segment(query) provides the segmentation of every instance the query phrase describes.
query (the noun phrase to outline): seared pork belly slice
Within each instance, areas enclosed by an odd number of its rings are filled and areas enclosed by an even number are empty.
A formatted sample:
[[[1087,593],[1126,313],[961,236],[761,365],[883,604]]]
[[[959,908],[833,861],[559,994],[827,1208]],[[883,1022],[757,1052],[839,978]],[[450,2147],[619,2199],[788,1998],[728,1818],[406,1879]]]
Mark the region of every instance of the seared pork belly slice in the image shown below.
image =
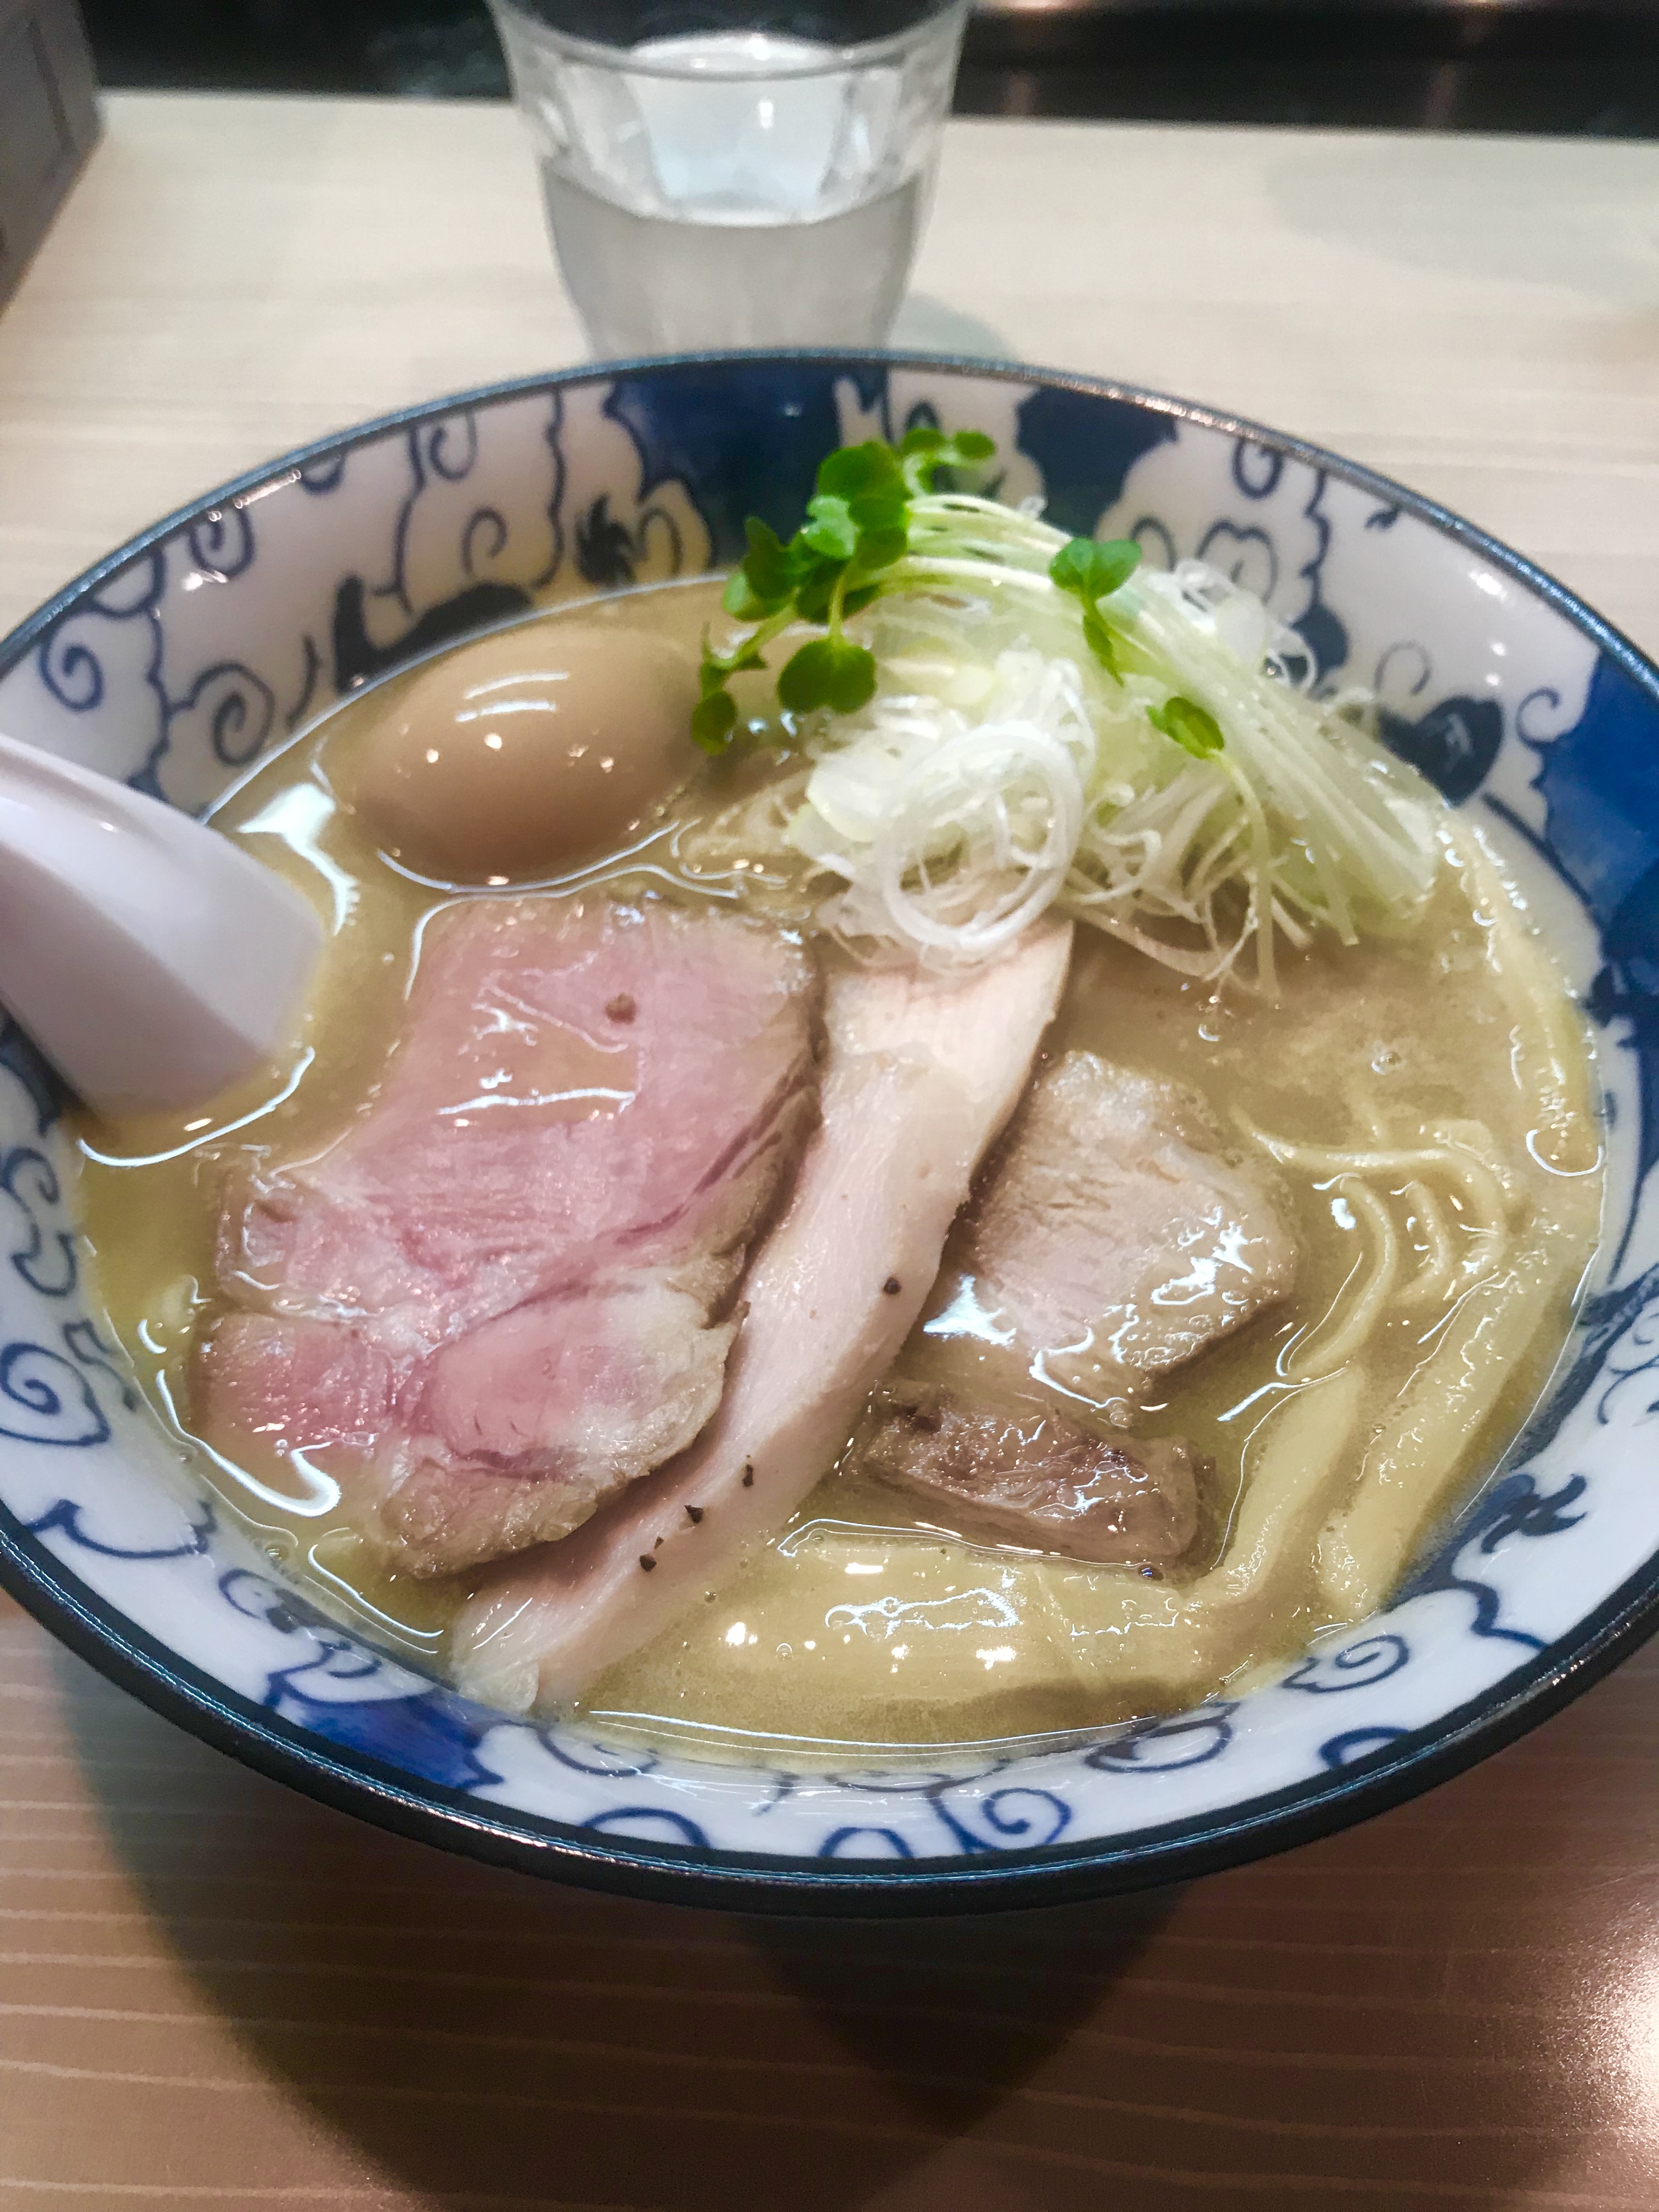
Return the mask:
[[[480,898],[449,909],[428,928],[403,1030],[378,1091],[320,1151],[246,1177],[228,1193],[221,1228],[218,1284],[230,1307],[199,1354],[191,1395],[197,1425],[230,1457],[301,1449],[342,1486],[347,1513],[396,1565],[419,1573],[453,1570],[568,1534],[606,1496],[689,1445],[715,1410],[737,1319],[729,1310],[746,1256],[817,1120],[818,984],[802,950],[776,932],[716,912],[591,901]]]
[[[936,1273],[945,1238],[979,1163],[1014,1108],[1066,977],[1070,927],[1045,923],[997,962],[959,975],[858,969],[830,983],[822,1125],[811,1141],[787,1207],[757,1252],[744,1289],[748,1310],[718,1414],[690,1451],[604,1510],[567,1541],[499,1569],[464,1609],[451,1634],[451,1660],[459,1685],[483,1701],[516,1711],[568,1700],[713,1590],[789,1516],[834,1460],[868,1394],[909,1334]]]
[[[969,1540],[1017,1546],[1099,1563],[1161,1564],[1178,1558],[1193,1540],[1197,1522],[1196,1467],[1187,1444],[1177,1439],[1107,1439],[1042,1407],[1001,1411],[962,1400],[947,1391],[900,1386],[885,1395],[859,1457],[863,1468],[903,1486],[913,1507],[926,1519]]]
[[[981,1192],[963,1241],[963,1268],[951,1304],[927,1324],[954,1382],[976,1372],[1028,1388],[1033,1381],[1126,1420],[1154,1376],[1187,1362],[1291,1291],[1297,1250],[1262,1174],[1224,1156],[1200,1100],[1180,1085],[1123,1069],[1086,1052],[1070,1052],[1035,1084]]]

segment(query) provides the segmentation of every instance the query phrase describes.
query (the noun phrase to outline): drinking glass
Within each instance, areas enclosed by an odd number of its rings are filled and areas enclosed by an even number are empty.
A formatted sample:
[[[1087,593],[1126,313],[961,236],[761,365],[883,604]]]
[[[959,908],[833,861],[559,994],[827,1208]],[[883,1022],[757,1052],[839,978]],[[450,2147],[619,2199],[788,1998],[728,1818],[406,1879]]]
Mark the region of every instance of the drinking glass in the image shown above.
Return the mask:
[[[947,112],[969,0],[832,0],[781,9],[737,0],[491,0],[520,102],[536,143],[550,228],[562,271],[597,354],[612,356],[746,345],[883,342],[901,301],[929,202],[941,126]]]

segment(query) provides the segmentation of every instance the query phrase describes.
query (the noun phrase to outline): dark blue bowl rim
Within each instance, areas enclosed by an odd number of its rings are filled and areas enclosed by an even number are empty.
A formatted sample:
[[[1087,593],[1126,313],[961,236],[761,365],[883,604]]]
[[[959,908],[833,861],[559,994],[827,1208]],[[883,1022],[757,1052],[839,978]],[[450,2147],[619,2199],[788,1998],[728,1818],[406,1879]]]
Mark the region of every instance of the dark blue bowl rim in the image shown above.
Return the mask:
[[[1181,1881],[1304,1843],[1404,1802],[1512,1741],[1599,1680],[1659,1629],[1659,1554],[1650,1559],[1571,1630],[1496,1686],[1357,1762],[1219,1811],[1137,1831],[1131,1837],[914,1861],[828,1861],[625,1841],[483,1802],[441,1784],[419,1784],[369,1754],[327,1744],[182,1660],[90,1590],[4,1507],[0,1505],[0,1585],[79,1656],[156,1711],[247,1765],[332,1807],[411,1838],[531,1874],[665,1901],[756,1912],[884,1917],[1042,1906]],[[498,382],[399,410],[294,450],[227,483],[158,521],[82,573],[0,641],[0,676],[15,667],[76,603],[184,527],[276,477],[434,418],[630,374],[670,377],[725,363],[788,362],[856,370],[897,368],[1054,387],[1132,404],[1294,458],[1401,508],[1524,585],[1621,667],[1659,711],[1659,667],[1553,578],[1462,517],[1389,478],[1310,443],[1194,402],[1076,373],[924,352],[771,349],[606,362]]]

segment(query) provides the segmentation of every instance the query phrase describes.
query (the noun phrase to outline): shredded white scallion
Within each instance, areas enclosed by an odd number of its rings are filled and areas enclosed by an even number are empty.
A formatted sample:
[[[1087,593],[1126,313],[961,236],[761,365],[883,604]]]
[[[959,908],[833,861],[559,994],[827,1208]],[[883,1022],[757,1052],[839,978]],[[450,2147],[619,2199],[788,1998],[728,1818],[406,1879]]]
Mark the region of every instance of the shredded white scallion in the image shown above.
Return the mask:
[[[848,941],[877,951],[884,945],[935,963],[987,958],[1052,905],[1192,977],[1220,978],[1253,945],[1258,983],[1274,988],[1276,939],[1299,948],[1322,926],[1351,942],[1360,927],[1400,927],[1421,909],[1437,866],[1431,793],[1375,741],[1369,696],[1352,689],[1317,700],[1313,655],[1255,597],[1200,562],[1136,574],[1104,605],[1122,652],[1116,678],[1079,651],[1078,608],[1030,564],[1064,539],[1029,514],[955,494],[916,504],[937,512],[948,558],[931,555],[925,512],[906,564],[908,586],[859,619],[880,671],[877,695],[854,714],[816,714],[799,732],[812,764],[787,839],[832,886],[821,917]],[[1222,751],[1195,759],[1149,719],[1176,694],[1201,706],[1224,732]]]
[[[1026,647],[998,653],[973,720],[947,696],[879,693],[860,716],[843,718],[843,741],[821,751],[789,836],[797,847],[848,886],[825,909],[825,921],[847,939],[889,939],[925,955],[981,960],[1009,943],[1060,895],[1084,830],[1086,781],[1096,766],[1097,742],[1077,665]],[[946,658],[937,664],[946,695],[962,696],[959,667]]]

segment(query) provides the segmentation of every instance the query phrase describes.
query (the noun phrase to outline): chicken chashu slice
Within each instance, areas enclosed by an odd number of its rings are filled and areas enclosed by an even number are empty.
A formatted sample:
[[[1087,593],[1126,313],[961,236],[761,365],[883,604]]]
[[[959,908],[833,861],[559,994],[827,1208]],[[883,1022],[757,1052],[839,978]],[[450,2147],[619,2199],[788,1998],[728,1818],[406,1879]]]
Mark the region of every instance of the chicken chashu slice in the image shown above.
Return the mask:
[[[296,1453],[339,1484],[345,1514],[390,1565],[418,1574],[459,1569],[568,1534],[605,1499],[691,1443],[720,1403],[747,1251],[788,1181],[817,1116],[820,985],[813,963],[782,933],[721,913],[649,902],[525,896],[469,898],[428,926],[401,1032],[376,1091],[308,1156],[245,1173],[226,1191],[217,1268],[226,1310],[198,1354],[191,1395],[197,1426],[215,1448],[249,1467]]]

